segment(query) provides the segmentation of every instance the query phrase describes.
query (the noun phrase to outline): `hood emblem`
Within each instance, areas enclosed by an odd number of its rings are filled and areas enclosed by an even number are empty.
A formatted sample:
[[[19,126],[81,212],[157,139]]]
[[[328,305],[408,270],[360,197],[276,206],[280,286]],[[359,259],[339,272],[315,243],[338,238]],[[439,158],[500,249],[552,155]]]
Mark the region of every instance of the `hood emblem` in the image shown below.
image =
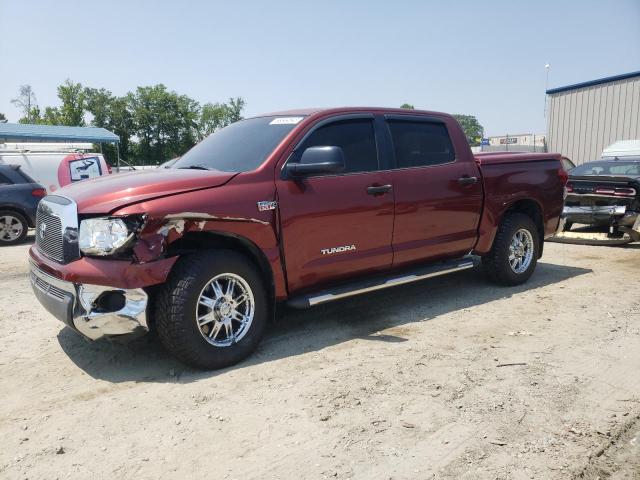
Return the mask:
[[[277,206],[277,202],[275,201],[258,201],[257,204],[258,211],[262,212],[263,211],[275,210]]]
[[[41,223],[40,227],[39,228],[40,238],[44,239],[47,226],[46,223]]]

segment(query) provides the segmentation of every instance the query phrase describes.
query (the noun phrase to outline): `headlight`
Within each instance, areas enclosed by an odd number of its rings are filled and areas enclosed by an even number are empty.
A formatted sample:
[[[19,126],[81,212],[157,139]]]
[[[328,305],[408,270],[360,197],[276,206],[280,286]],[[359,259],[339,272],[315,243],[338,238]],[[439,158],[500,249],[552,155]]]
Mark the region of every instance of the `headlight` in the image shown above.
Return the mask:
[[[93,218],[82,220],[80,224],[79,239],[79,246],[81,251],[86,254],[103,256],[114,253],[128,243],[133,236],[133,232],[131,232],[124,221],[118,218]]]

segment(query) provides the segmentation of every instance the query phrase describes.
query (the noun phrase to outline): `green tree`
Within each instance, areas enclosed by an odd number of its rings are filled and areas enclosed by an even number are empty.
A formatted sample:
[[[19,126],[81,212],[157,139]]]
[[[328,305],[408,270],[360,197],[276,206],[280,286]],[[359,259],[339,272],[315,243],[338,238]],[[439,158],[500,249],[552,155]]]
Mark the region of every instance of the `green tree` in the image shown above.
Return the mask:
[[[99,89],[91,88],[84,88],[85,109],[93,116],[91,123],[93,126],[107,128],[111,115],[112,105],[115,98],[111,92],[103,88]]]
[[[92,126],[105,128],[119,136],[120,140],[119,150],[121,158],[128,162],[130,156],[131,142],[131,136],[134,128],[132,116],[129,107],[127,97],[116,97],[110,91],[103,89],[85,88],[85,109],[91,114],[92,118],[90,122]],[[117,160],[116,148],[112,145],[104,145],[103,151],[108,160],[111,164],[115,164]]]
[[[162,84],[141,87],[119,98],[106,89],[86,88],[68,79],[58,87],[59,106],[50,106],[41,110],[35,102],[35,96],[30,86],[21,86],[20,95],[14,102],[23,109],[22,123],[31,123],[76,126],[84,126],[88,118],[92,126],[105,128],[117,134],[120,139],[120,157],[131,164],[158,164],[166,160],[183,154],[199,140],[209,134],[242,118],[245,101],[242,97],[231,98],[225,103],[208,103],[200,107],[199,103],[185,95],[170,91]],[[116,162],[116,151],[114,146],[104,146],[103,150],[110,163]]]
[[[406,103],[405,103],[401,105],[400,108],[405,109],[411,109],[411,110],[415,109],[414,105]]]
[[[24,113],[22,117],[18,119],[18,123],[25,124],[35,124],[42,123],[41,121],[40,110],[38,106],[32,106],[30,111],[28,113]]]
[[[110,114],[111,116],[110,121],[106,124],[106,128],[119,136],[120,140],[120,153],[123,158],[128,161],[132,158],[131,138],[133,134],[134,128],[133,116],[130,110],[127,97],[117,97],[112,101]],[[115,162],[115,154],[113,157]]]
[[[62,85],[58,86],[58,97],[61,101],[61,105],[58,110],[57,115],[58,124],[69,126],[84,126],[85,122],[84,118],[85,112],[85,100],[86,102],[85,92],[81,84],[72,82],[69,78]]]
[[[202,106],[199,117],[197,131],[198,129],[198,139],[201,140],[217,130],[225,126],[225,109],[223,104],[217,103],[213,104],[211,103],[207,103]]]
[[[230,98],[228,103],[207,103],[202,106],[198,121],[198,135],[199,141],[217,130],[242,119],[242,111],[245,105],[245,101],[240,97],[235,98]]]
[[[75,126],[84,126],[85,104],[85,95],[81,85],[67,80],[62,85],[58,86],[58,97],[61,102],[61,107],[45,107],[43,112],[38,105],[32,104],[30,109],[18,122],[23,123]],[[26,101],[26,95],[24,100],[20,100],[20,106]]]
[[[200,109],[198,103],[187,96],[168,91],[163,84],[137,88],[135,93],[128,93],[127,98],[128,105],[131,111],[133,123],[133,134],[140,140],[135,149],[136,163],[145,164],[158,164],[164,161],[181,155],[195,144]]]
[[[40,116],[37,117],[37,121],[34,123],[38,123],[52,125],[64,125],[64,123],[62,122],[60,109],[56,107],[46,107],[44,113]]]
[[[457,114],[452,115],[458,122],[461,126],[470,145],[471,146],[475,146],[480,145],[482,139],[484,134],[484,129],[475,116],[471,115]]]
[[[58,107],[46,107],[43,113],[38,106],[35,107],[32,107],[30,115],[28,121],[27,117],[24,117],[19,120],[19,123],[26,123],[48,125],[60,125],[60,115]]]
[[[0,112],[0,123],[6,123],[7,119],[5,115],[4,114]]]
[[[227,123],[227,125],[238,121],[243,119],[242,115],[242,111],[244,108],[246,103],[244,99],[240,97],[232,98],[225,104],[225,120]]]
[[[32,113],[34,108],[37,108],[37,100],[34,91],[29,84],[19,86],[19,95],[11,100],[12,104],[22,110],[23,114],[23,117],[19,119],[19,123],[32,123]]]

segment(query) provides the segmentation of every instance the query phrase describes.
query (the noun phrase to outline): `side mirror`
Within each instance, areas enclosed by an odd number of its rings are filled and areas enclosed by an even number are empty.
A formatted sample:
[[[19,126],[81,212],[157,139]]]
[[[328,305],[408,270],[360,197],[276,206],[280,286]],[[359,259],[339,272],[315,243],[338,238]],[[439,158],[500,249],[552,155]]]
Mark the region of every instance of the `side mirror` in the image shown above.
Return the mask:
[[[295,162],[288,162],[284,171],[287,177],[301,177],[309,175],[337,173],[344,171],[345,167],[344,154],[342,148],[337,146],[316,146],[308,148],[303,152],[299,163]]]

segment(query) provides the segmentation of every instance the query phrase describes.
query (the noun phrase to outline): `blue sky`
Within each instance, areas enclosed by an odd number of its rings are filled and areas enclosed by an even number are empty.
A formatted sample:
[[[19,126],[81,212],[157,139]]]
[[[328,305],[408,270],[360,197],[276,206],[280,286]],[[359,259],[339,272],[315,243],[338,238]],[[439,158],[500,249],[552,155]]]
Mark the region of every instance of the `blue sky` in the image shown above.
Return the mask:
[[[12,122],[18,119],[18,111],[9,103],[21,84],[32,84],[40,106],[57,105],[56,86],[67,78],[122,94],[140,85],[162,83],[201,102],[225,101],[230,96],[243,96],[247,102],[246,115],[296,107],[356,105],[397,106],[407,101],[419,108],[476,115],[488,134],[545,131],[544,107],[545,63],[551,63],[549,87],[640,70],[640,0],[580,1],[377,1],[200,1],[66,1],[0,0],[0,109]]]

